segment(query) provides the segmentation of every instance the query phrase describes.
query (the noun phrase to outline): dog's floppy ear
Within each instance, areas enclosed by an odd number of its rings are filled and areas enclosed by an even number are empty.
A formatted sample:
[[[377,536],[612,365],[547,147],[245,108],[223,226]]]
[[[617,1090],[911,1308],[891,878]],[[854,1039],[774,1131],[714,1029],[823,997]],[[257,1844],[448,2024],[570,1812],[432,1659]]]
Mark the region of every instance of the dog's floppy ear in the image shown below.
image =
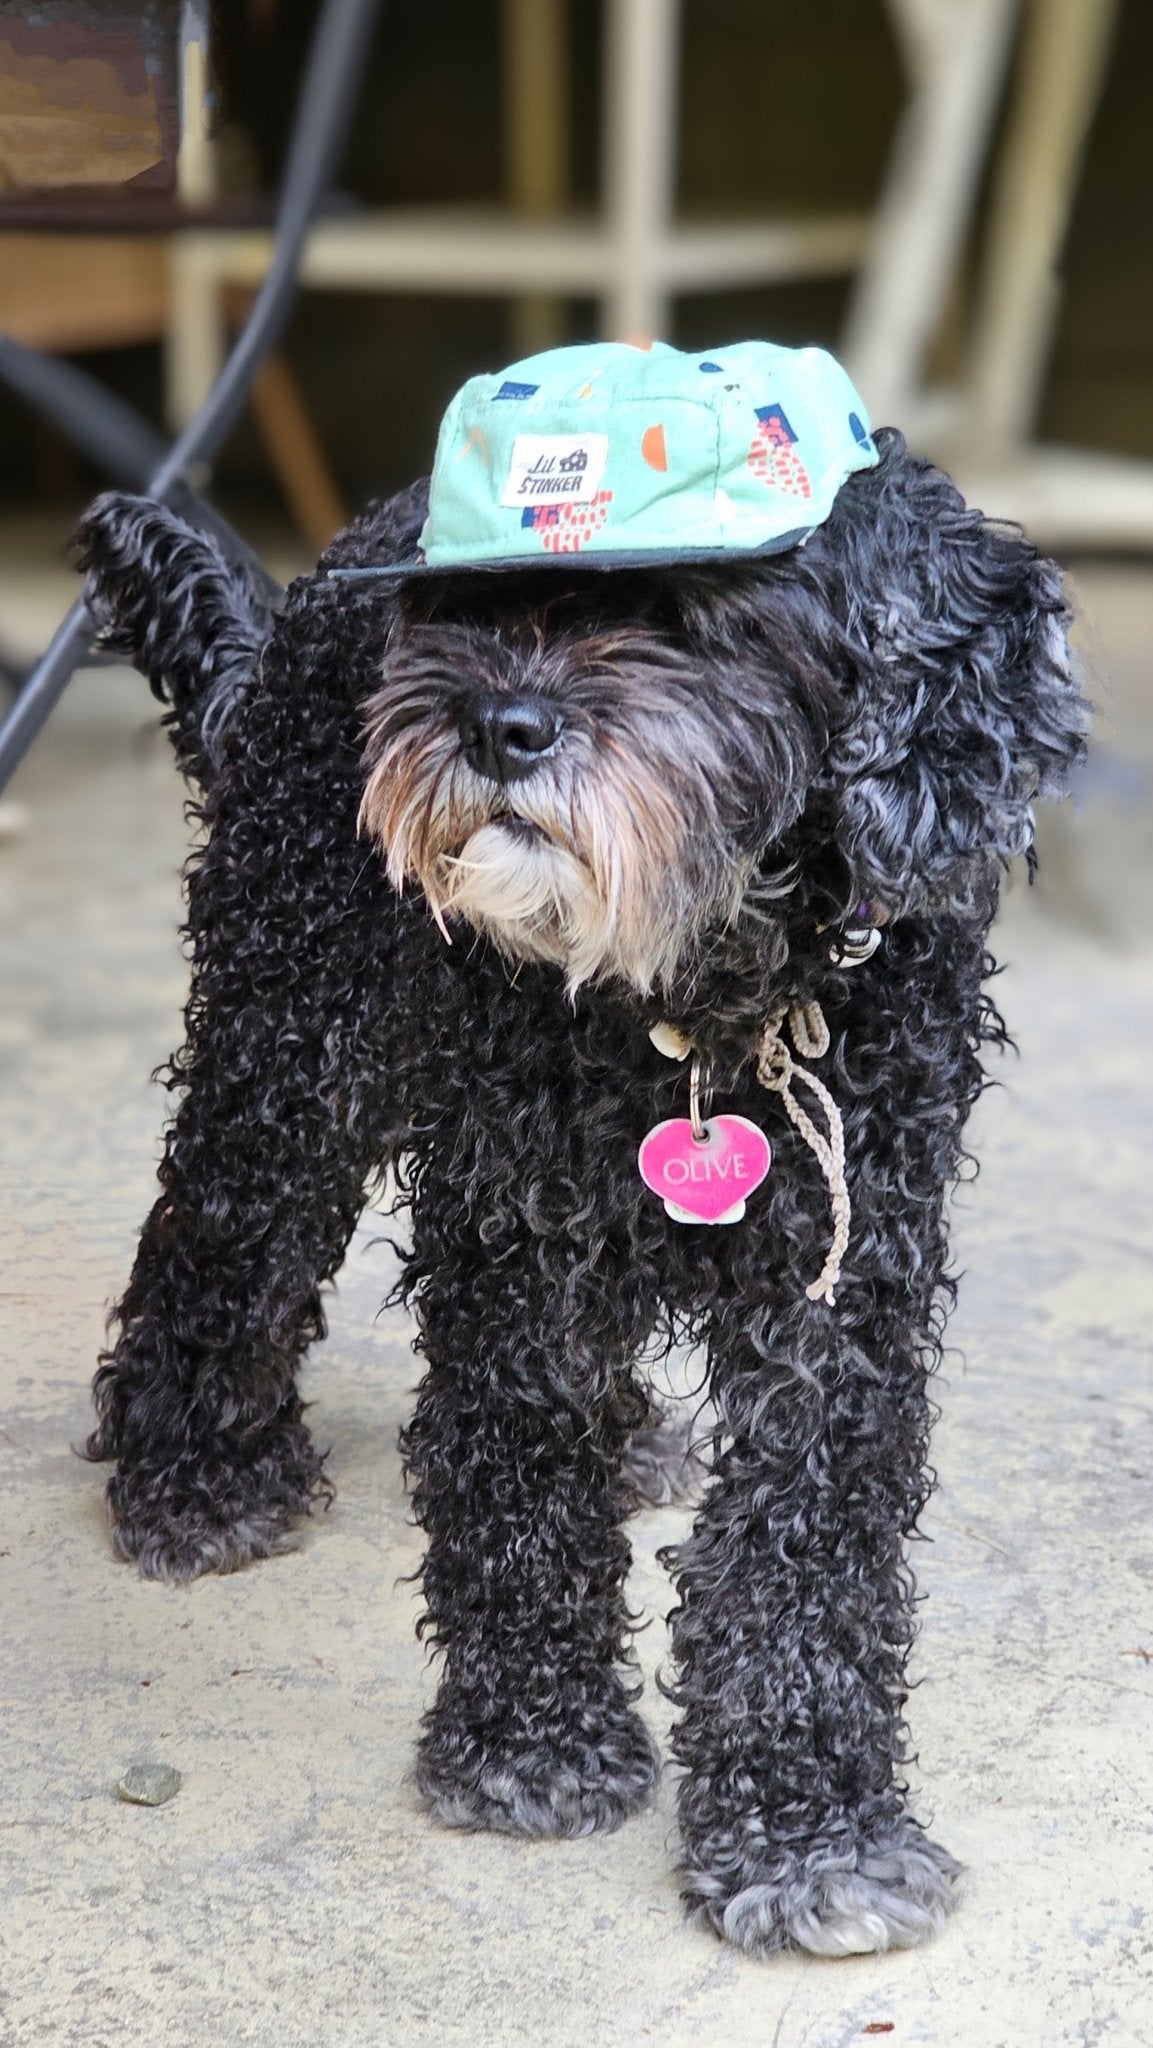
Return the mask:
[[[168,721],[183,769],[205,784],[217,764],[230,712],[255,667],[271,626],[270,605],[243,567],[229,562],[215,541],[152,500],[109,491],[96,499],[83,519],[77,535],[77,564],[87,574],[85,600],[100,630],[102,646],[122,656],[147,676],[154,694],[172,707]]]
[[[428,514],[429,479],[425,476],[386,500],[373,502],[346,528],[336,536],[318,562],[318,571],[323,573],[330,568],[371,567],[416,559],[420,534]]]
[[[1085,751],[1090,712],[1071,667],[1067,639],[1070,614],[1059,571],[1013,527],[991,523],[967,506],[948,478],[929,464],[909,458],[899,434],[883,433],[881,466],[850,479],[830,537],[844,572],[842,602],[851,640],[847,717],[832,741],[829,758],[839,842],[859,892],[893,911],[966,904],[987,885],[990,870],[1031,849],[1033,800],[1061,793]]]

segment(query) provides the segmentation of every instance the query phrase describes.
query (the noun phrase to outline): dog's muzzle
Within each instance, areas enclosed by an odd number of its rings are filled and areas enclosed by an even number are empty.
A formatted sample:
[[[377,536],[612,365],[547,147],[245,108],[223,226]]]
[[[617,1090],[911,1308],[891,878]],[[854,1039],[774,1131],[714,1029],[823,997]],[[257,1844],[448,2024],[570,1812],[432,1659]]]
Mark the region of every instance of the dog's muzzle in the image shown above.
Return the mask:
[[[366,779],[359,823],[383,848],[395,887],[418,881],[442,930],[461,919],[494,941],[509,958],[561,965],[569,988],[611,976],[642,992],[670,985],[704,927],[725,928],[738,911],[750,876],[749,858],[730,836],[725,795],[729,765],[712,718],[701,715],[678,661],[634,636],[529,649],[533,661],[510,658],[506,647],[461,649],[451,635],[443,648],[434,633],[397,642],[384,665],[381,692],[367,707]]]
[[[471,697],[458,714],[458,728],[463,754],[475,772],[504,786],[532,773],[554,750],[560,738],[563,722],[557,708],[547,700],[535,695],[506,696],[487,691]]]

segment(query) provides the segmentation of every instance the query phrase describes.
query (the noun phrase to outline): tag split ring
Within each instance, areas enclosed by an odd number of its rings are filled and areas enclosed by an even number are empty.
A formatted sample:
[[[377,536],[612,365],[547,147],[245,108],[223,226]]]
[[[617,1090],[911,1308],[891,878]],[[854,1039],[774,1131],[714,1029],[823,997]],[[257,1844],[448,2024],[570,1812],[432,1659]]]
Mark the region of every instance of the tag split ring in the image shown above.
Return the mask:
[[[711,1105],[712,1092],[709,1067],[702,1064],[699,1054],[693,1051],[690,1068],[690,1119],[693,1138],[698,1145],[707,1142],[708,1134],[705,1118]],[[702,1115],[702,1095],[704,1099],[704,1112]]]

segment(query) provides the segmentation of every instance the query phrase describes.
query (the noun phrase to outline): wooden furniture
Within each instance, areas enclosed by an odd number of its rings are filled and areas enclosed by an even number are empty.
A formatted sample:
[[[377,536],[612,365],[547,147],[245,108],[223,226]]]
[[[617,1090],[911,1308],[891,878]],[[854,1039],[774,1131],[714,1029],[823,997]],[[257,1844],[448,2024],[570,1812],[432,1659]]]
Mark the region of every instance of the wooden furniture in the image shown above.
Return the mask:
[[[13,45],[0,34],[0,230],[0,334],[47,354],[85,353],[147,342],[168,346],[174,327],[185,314],[179,244],[191,221],[207,243],[231,209],[217,207],[206,111],[211,97],[206,25],[200,5],[171,5],[171,20],[149,22],[153,43],[166,25],[172,48],[134,43],[131,10],[76,8],[74,17],[26,27]],[[272,353],[257,372],[250,400],[271,468],[304,536],[319,551],[348,516],[297,383],[283,354]],[[252,294],[222,297],[219,312],[225,336],[243,323]],[[36,183],[32,193],[16,190],[16,177]],[[129,232],[93,231],[122,220]],[[133,182],[111,185],[118,168]],[[169,94],[161,52],[173,71]],[[167,232],[148,231],[168,220]],[[5,218],[22,223],[5,231]]]
[[[1059,263],[1088,132],[1099,98],[1117,14],[1117,0],[888,0],[914,84],[879,211],[873,254],[858,276],[844,347],[846,360],[876,419],[894,419],[915,444],[947,465],[970,498],[992,515],[1017,519],[1048,548],[1150,549],[1153,545],[1153,464],[1037,443],[1034,437],[1059,295]],[[951,388],[933,384],[928,373],[929,352],[970,228],[1015,33],[1021,43],[1001,150],[994,163],[974,316],[962,374]]]
[[[507,206],[503,210],[429,208],[374,211],[317,224],[306,245],[301,282],[312,289],[501,294],[523,307],[561,297],[588,296],[598,301],[602,334],[649,337],[668,330],[671,300],[678,294],[849,271],[865,257],[873,227],[867,211],[682,225],[673,218],[680,0],[606,0],[603,102],[602,205],[597,218],[579,219],[565,209],[568,84],[564,0],[503,0]],[[259,281],[269,258],[268,238],[258,232],[185,239],[180,251],[188,316],[173,340],[172,388],[177,416],[192,409],[215,372],[222,346],[217,303],[224,285]],[[539,324],[520,330],[529,346],[559,337]]]
[[[503,0],[506,208],[383,210],[317,223],[305,248],[301,282],[315,290],[492,292],[513,300],[517,338],[527,350],[559,340],[558,300],[579,295],[597,300],[602,335],[630,337],[668,332],[672,299],[681,294],[829,274],[852,275],[855,287],[842,353],[876,420],[899,423],[913,442],[953,467],[966,489],[992,512],[1023,519],[1047,546],[1153,546],[1153,467],[1116,458],[1036,447],[1033,436],[1057,295],[1056,267],[1112,36],[1117,0],[885,0],[909,75],[909,94],[876,213],[859,212],[680,225],[673,216],[680,0],[606,0],[601,211],[583,221],[566,209],[567,0]],[[257,283],[270,257],[267,235],[240,230],[213,237],[187,236],[177,252],[183,318],[173,331],[169,373],[175,417],[193,411],[221,359],[225,288]],[[983,229],[983,275],[963,374],[952,388],[938,388],[928,374],[929,353],[960,271],[1017,42],[1012,102]]]
[[[275,244],[271,260],[237,340],[198,413],[167,448],[139,416],[75,369],[0,335],[0,373],[50,417],[72,425],[84,445],[102,444],[118,462],[121,439],[133,444],[126,466],[138,472],[135,485],[161,504],[175,505],[195,524],[212,532],[229,555],[245,562],[254,584],[274,603],[279,590],[250,549],[201,495],[212,460],[247,399],[253,383],[286,324],[294,301],[300,257],[307,232],[324,202],[345,137],[376,16],[376,0],[322,0],[316,19],[277,207]],[[95,624],[82,599],[73,605],[0,726],[0,789],[4,786],[50,715],[76,668],[89,657]],[[205,126],[202,74],[189,60],[190,45],[203,51],[206,26],[205,0],[181,0],[185,135]]]

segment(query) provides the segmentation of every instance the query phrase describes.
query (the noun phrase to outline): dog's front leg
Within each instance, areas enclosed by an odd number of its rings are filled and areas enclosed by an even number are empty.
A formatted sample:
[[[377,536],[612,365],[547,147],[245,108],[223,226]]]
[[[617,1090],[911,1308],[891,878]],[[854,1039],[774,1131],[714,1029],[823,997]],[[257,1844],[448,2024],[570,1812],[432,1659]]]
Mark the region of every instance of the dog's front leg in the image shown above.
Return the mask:
[[[778,1302],[724,1317],[713,1380],[724,1436],[713,1483],[679,1566],[681,1605],[672,1623],[683,1715],[673,1746],[686,1771],[679,1792],[685,1898],[690,1910],[740,1947],[764,1955],[789,1945],[835,1956],[915,1944],[938,1930],[952,1902],[957,1867],[906,1812],[901,1782],[903,1666],[912,1631],[910,1575],[902,1546],[924,1495],[923,1461],[928,1422],[924,1375],[898,1317],[874,1319],[872,1354],[861,1348],[860,1292],[845,1282],[835,1310]]]
[[[621,1473],[630,1431],[646,1418],[647,1399],[631,1380],[630,1361],[647,1333],[643,1275],[626,1280],[606,1253],[506,1217],[469,1222],[448,1185],[434,1187],[429,1177],[417,1206],[415,1240],[428,1272],[419,1300],[428,1371],[403,1446],[428,1549],[422,1572],[427,1631],[445,1659],[441,1683],[418,1750],[417,1783],[438,1817],[450,1824],[538,1835],[575,1836],[616,1826],[651,1799],[660,1770],[654,1746],[632,1702],[623,1583],[630,1556],[622,1522],[631,1501]],[[521,1134],[535,1120],[517,1118]]]
[[[781,1133],[755,1240],[730,1233],[714,1296],[710,1348],[719,1433],[715,1475],[691,1539],[676,1559],[681,1606],[672,1621],[683,1719],[673,1742],[685,1774],[680,1790],[684,1891],[689,1908],[742,1948],[762,1955],[790,1945],[832,1955],[911,1945],[936,1932],[956,1898],[957,1865],[925,1836],[905,1805],[905,1663],[913,1632],[913,1580],[905,1549],[930,1489],[928,1372],[940,1352],[946,1243],[943,1196],[958,1169],[964,1118],[981,1085],[979,1042],[996,1024],[980,999],[981,933],[975,926],[930,943],[915,928],[892,938],[886,969],[863,970],[823,1068],[843,1111],[847,1184],[854,1196],[852,1226],[833,1306],[807,1297],[828,1244],[828,1202],[811,1155],[795,1133]]]

